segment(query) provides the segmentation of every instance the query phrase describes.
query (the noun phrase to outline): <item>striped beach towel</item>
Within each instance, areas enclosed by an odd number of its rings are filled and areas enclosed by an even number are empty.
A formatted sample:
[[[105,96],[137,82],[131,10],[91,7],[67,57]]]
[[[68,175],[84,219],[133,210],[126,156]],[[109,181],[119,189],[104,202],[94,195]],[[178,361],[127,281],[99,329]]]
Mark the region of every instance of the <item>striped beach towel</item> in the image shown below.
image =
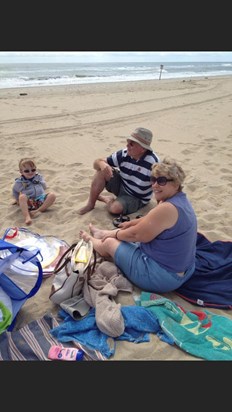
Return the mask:
[[[47,356],[49,350],[52,345],[58,345],[64,347],[68,347],[72,346],[83,350],[84,354],[83,360],[87,361],[92,360],[103,360],[107,359],[97,350],[88,350],[85,346],[75,342],[60,343],[49,333],[50,329],[59,326],[59,322],[56,318],[49,314],[46,314],[45,316],[37,320],[31,322],[19,329],[11,332],[5,331],[0,336],[0,361],[50,361]]]

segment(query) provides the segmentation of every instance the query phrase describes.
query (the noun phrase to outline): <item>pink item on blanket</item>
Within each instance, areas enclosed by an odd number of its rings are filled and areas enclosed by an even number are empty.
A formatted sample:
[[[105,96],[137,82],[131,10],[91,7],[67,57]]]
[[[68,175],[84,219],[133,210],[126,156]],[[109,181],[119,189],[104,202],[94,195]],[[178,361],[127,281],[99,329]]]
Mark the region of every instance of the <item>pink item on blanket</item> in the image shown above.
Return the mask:
[[[55,345],[52,345],[48,353],[48,358],[52,360],[72,361],[80,361],[83,359],[84,353],[81,349],[79,349],[71,347],[63,347]]]

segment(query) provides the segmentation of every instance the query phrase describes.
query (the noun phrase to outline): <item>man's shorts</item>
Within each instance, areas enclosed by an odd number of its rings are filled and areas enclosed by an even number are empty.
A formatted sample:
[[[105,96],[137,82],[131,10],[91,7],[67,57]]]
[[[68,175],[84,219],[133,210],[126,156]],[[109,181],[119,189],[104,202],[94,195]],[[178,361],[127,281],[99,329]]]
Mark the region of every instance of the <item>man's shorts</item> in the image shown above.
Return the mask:
[[[125,190],[123,186],[119,171],[117,169],[113,168],[113,175],[111,179],[106,183],[105,187],[108,192],[112,193],[116,196],[116,200],[120,202],[122,204],[123,208],[123,212],[122,212],[124,215],[133,213],[137,211],[139,209],[145,206],[141,200],[135,197],[128,194]]]
[[[32,198],[28,198],[28,209],[29,211],[36,210],[43,204],[45,199],[46,199],[47,195],[48,194],[43,194],[45,195],[41,195],[34,199]]]

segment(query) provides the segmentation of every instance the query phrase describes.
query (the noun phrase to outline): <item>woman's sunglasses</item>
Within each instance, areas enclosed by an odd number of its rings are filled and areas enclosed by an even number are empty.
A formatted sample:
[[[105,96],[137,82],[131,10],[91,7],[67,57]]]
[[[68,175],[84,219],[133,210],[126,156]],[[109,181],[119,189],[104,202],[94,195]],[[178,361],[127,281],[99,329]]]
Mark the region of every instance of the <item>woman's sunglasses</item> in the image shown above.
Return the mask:
[[[23,170],[23,173],[28,173],[37,171],[36,170],[36,168],[34,168],[30,170],[28,169]]]
[[[164,186],[168,183],[167,182],[173,181],[173,179],[168,179],[164,176],[160,176],[156,178],[157,177],[151,176],[150,180],[152,184],[155,184],[157,181],[158,185],[163,186]]]

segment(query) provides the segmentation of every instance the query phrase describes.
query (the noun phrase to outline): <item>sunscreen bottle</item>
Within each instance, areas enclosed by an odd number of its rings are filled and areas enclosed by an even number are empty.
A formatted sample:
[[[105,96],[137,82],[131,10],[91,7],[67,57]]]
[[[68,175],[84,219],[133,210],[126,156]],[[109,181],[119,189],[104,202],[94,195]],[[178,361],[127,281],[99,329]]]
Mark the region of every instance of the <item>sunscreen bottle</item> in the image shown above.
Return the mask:
[[[52,345],[49,350],[48,354],[48,358],[52,360],[74,361],[80,361],[83,359],[84,353],[83,351],[77,348],[73,348],[69,347],[70,348],[65,347],[61,347],[56,345]]]

